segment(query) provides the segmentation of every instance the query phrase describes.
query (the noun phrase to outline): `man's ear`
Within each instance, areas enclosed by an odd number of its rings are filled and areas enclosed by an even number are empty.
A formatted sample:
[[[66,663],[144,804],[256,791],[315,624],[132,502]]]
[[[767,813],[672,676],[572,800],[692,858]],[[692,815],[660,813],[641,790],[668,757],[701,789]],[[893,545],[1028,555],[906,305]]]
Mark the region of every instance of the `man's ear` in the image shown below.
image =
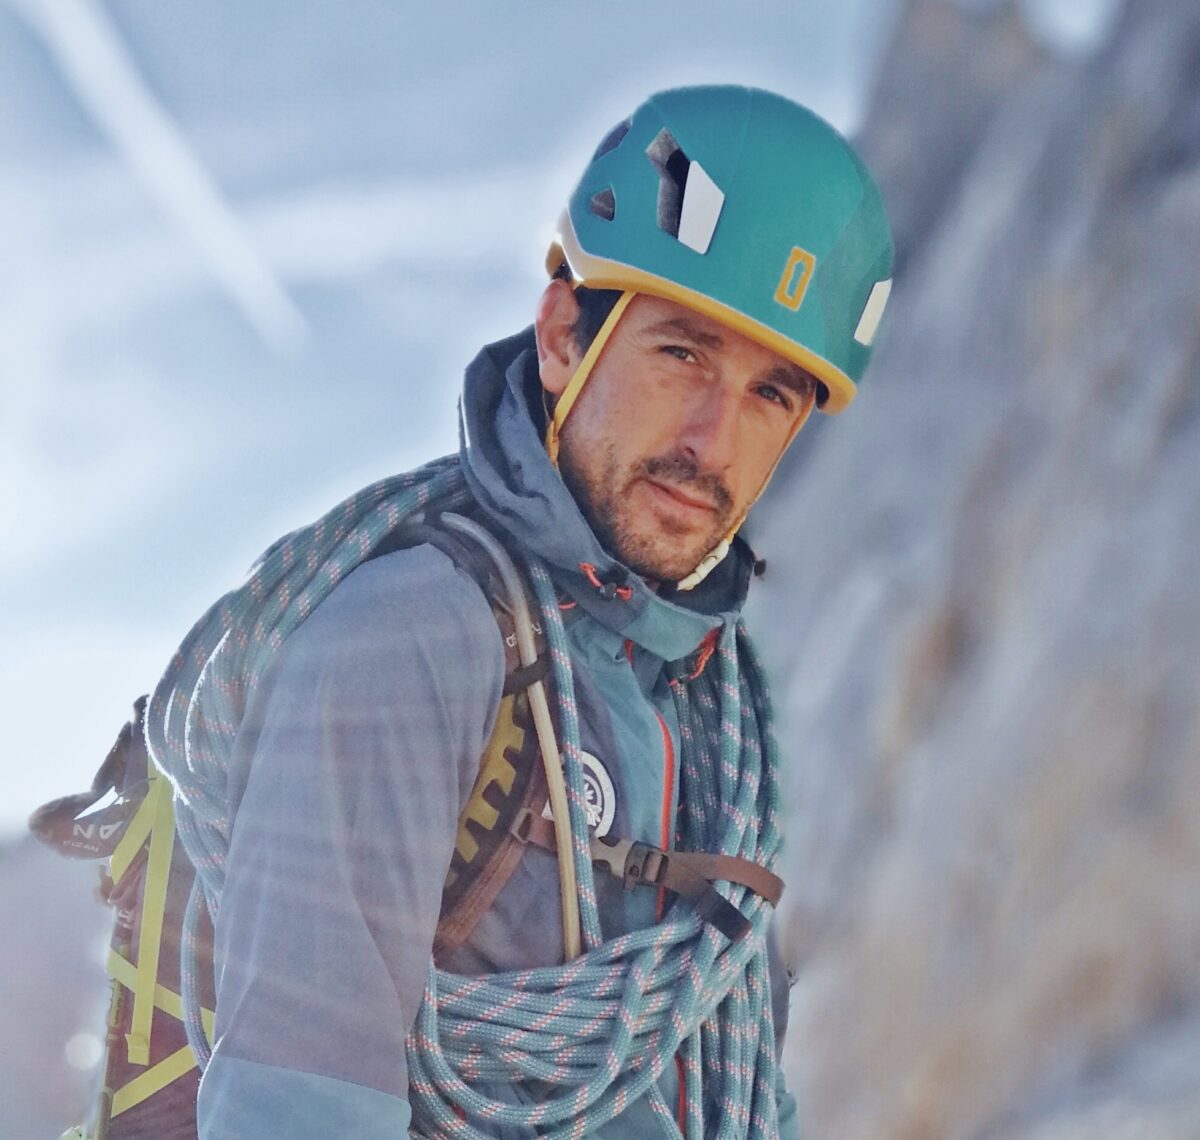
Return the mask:
[[[576,342],[573,331],[580,309],[572,288],[567,281],[556,278],[550,282],[540,299],[535,317],[535,330],[540,376],[543,388],[552,396],[560,395],[575,372],[583,355]]]

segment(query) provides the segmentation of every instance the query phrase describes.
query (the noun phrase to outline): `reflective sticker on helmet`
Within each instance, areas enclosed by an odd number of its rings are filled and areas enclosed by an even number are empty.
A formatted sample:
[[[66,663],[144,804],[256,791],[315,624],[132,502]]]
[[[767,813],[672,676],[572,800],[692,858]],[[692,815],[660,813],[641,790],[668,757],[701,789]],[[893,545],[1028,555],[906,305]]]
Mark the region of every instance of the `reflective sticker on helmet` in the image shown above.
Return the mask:
[[[797,246],[792,249],[775,291],[774,298],[776,302],[794,311],[799,309],[815,268],[815,258],[811,253]]]
[[[869,296],[854,335],[856,341],[865,346],[870,346],[874,340],[892,289],[892,278],[875,283]]]
[[[693,160],[688,169],[677,236],[679,241],[701,254],[707,253],[725,200],[725,195],[698,162]]]

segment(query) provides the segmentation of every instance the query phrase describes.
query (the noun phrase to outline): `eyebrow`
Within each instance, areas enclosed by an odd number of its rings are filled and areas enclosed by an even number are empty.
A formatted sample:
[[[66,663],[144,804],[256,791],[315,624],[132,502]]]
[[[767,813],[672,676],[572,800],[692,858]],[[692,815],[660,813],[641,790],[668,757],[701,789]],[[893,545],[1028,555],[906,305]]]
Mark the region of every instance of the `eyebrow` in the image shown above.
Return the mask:
[[[799,398],[806,399],[815,394],[818,390],[819,381],[813,375],[796,365],[775,367],[766,378],[766,382],[776,384],[786,388]]]
[[[764,379],[764,383],[775,384],[789,391],[800,400],[807,400],[821,390],[821,382],[814,375],[798,365],[775,365]],[[719,348],[726,342],[718,333],[705,331],[685,317],[669,317],[649,326],[646,331],[649,336],[659,336],[669,331],[703,348]]]
[[[646,334],[657,335],[670,332],[688,339],[699,346],[712,349],[720,348],[724,342],[720,335],[704,331],[686,317],[671,317],[656,323],[645,330]]]
[[[647,335],[659,335],[670,333],[680,336],[701,347],[712,349],[720,348],[725,342],[719,334],[703,330],[685,316],[669,317],[648,327],[644,330]],[[819,382],[815,376],[796,364],[777,365],[765,378],[765,382],[786,388],[800,399],[806,399],[816,394],[819,388]]]

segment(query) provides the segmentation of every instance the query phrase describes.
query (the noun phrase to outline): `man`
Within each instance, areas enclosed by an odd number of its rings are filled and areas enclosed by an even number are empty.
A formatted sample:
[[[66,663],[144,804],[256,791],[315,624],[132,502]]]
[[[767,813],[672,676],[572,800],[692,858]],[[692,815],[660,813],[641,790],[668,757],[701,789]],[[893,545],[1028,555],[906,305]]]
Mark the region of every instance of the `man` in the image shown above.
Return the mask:
[[[515,729],[500,713],[507,668],[504,639],[479,578],[432,541],[384,552],[354,504],[275,547],[226,638],[186,645],[180,660],[208,661],[199,701],[248,694],[237,713],[207,713],[209,726],[172,734],[169,711],[191,700],[175,674],[157,692],[156,756],[183,791],[179,821],[215,915],[216,1042],[201,1085],[197,1118],[201,1137],[798,1135],[794,1105],[775,1078],[786,1012],[786,981],[773,957],[768,975],[769,872],[779,858],[768,704],[737,619],[755,558],[735,535],[778,462],[814,407],[836,413],[849,405],[868,356],[889,287],[892,247],[877,187],[845,142],[830,127],[785,99],[744,88],[691,88],[650,99],[602,142],[562,218],[533,328],[481,352],[466,373],[460,462],[429,477],[440,488],[403,504],[470,501],[469,512],[528,566],[551,664],[563,766],[547,764],[570,798],[525,820],[559,857],[531,844],[461,938],[445,942],[446,873],[463,863],[481,829],[463,828],[464,813],[496,814],[475,799],[481,757],[493,739]],[[605,846],[635,840],[646,861],[603,874]],[[231,743],[212,794],[195,779],[218,748],[208,746],[226,731]],[[651,890],[626,889],[643,872],[672,863],[674,878]],[[242,644],[270,649],[269,666],[244,664]],[[688,863],[689,854],[722,855],[724,863]],[[289,584],[306,562],[304,593]]]

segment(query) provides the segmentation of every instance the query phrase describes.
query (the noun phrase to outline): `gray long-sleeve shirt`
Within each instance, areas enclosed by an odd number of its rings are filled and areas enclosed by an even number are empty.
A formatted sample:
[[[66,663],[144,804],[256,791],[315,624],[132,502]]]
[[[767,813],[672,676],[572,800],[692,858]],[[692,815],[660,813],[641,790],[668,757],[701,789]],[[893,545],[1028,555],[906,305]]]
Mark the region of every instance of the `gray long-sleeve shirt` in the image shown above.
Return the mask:
[[[422,994],[459,812],[478,771],[503,683],[504,652],[492,613],[475,583],[430,547],[382,557],[357,569],[286,643],[265,686],[254,699],[238,739],[231,779],[235,819],[216,931],[217,991],[216,1049],[202,1086],[198,1111],[202,1138],[325,1135],[310,1114],[327,1100],[345,1136],[393,1135],[407,1125],[404,1041]]]

